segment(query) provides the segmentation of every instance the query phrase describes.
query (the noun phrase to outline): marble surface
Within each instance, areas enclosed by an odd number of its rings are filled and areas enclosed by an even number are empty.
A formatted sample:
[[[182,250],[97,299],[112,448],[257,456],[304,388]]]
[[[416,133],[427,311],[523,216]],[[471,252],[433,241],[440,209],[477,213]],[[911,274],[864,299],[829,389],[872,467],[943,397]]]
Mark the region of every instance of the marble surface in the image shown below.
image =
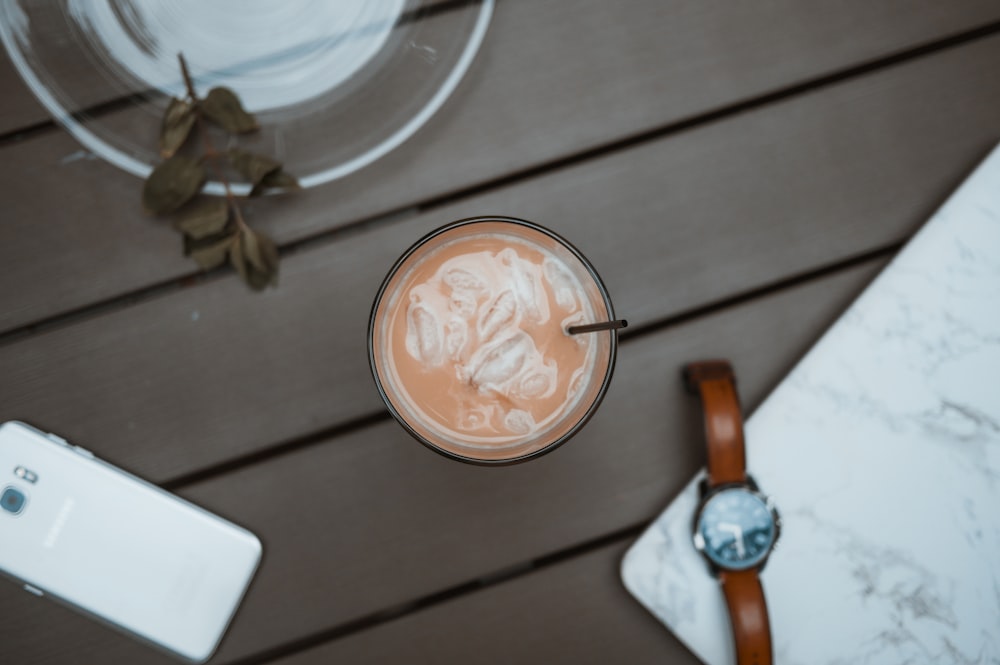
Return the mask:
[[[919,663],[1000,663],[1000,147],[989,156],[756,411],[746,425],[749,465],[762,490],[775,498],[783,523],[782,538],[761,575],[771,617],[776,664]],[[691,544],[691,521],[697,498],[696,477],[627,553],[621,570],[626,587],[706,663],[735,663],[728,619],[720,590]]]

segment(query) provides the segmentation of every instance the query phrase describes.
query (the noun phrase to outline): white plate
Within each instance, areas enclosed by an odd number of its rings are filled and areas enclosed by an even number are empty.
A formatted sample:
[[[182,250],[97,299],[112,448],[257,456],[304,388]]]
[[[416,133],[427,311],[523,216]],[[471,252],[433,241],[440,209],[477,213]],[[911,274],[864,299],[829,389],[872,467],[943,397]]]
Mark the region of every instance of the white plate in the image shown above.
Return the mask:
[[[49,112],[90,151],[125,170],[143,178],[160,159],[157,149],[159,123],[170,97],[185,95],[176,54],[183,52],[200,95],[216,85],[233,88],[259,120],[261,131],[237,139],[242,147],[278,157],[305,188],[334,180],[368,165],[412,136],[448,98],[467,70],[484,37],[492,13],[493,0],[442,1],[422,0],[105,0],[1,0],[0,37],[21,76]],[[208,183],[208,192],[221,193],[219,183]]]

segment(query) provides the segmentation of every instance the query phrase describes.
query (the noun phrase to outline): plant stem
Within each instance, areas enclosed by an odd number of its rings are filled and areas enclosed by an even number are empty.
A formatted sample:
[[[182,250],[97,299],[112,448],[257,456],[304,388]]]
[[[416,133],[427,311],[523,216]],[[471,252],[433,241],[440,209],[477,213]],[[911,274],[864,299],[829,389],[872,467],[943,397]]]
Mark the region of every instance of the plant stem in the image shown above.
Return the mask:
[[[239,228],[248,231],[248,227],[244,220],[236,198],[231,189],[229,181],[220,165],[218,160],[220,154],[215,148],[208,133],[206,125],[200,109],[197,105],[198,99],[183,53],[178,53],[178,58],[182,74],[189,98],[194,105],[194,111],[197,125],[205,146],[205,155],[211,164],[217,178],[223,184],[227,203]]]

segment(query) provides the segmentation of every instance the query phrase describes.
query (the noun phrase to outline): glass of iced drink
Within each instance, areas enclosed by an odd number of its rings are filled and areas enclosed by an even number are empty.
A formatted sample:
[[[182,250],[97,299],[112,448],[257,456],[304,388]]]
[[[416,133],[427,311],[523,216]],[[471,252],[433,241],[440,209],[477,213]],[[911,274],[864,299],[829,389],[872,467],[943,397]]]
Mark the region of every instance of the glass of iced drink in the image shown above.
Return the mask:
[[[574,435],[595,412],[610,383],[616,358],[617,334],[615,330],[570,334],[568,328],[614,320],[612,302],[595,269],[579,251],[555,233],[529,221],[500,217],[481,217],[458,221],[435,230],[414,244],[392,267],[375,298],[369,325],[369,356],[376,385],[390,412],[406,430],[428,447],[451,458],[479,464],[507,464],[527,460],[554,449]]]

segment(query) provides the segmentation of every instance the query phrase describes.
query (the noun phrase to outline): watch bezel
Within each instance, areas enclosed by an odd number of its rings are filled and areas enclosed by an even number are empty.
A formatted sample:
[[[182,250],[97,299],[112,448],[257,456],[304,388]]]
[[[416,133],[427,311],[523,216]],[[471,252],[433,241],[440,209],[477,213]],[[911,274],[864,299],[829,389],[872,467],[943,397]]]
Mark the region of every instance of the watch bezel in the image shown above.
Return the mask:
[[[699,485],[701,498],[692,523],[692,540],[695,548],[708,564],[710,571],[714,574],[721,570],[729,571],[762,570],[773,552],[780,538],[781,530],[781,520],[773,498],[768,496],[761,492],[753,478],[747,474],[747,482],[735,483],[725,483],[709,488],[704,478]],[[707,505],[714,496],[728,490],[739,489],[747,492],[762,501],[771,517],[774,528],[774,537],[760,561],[745,567],[734,567],[726,566],[714,560],[708,555],[703,534],[699,531],[699,525],[703,513]]]

